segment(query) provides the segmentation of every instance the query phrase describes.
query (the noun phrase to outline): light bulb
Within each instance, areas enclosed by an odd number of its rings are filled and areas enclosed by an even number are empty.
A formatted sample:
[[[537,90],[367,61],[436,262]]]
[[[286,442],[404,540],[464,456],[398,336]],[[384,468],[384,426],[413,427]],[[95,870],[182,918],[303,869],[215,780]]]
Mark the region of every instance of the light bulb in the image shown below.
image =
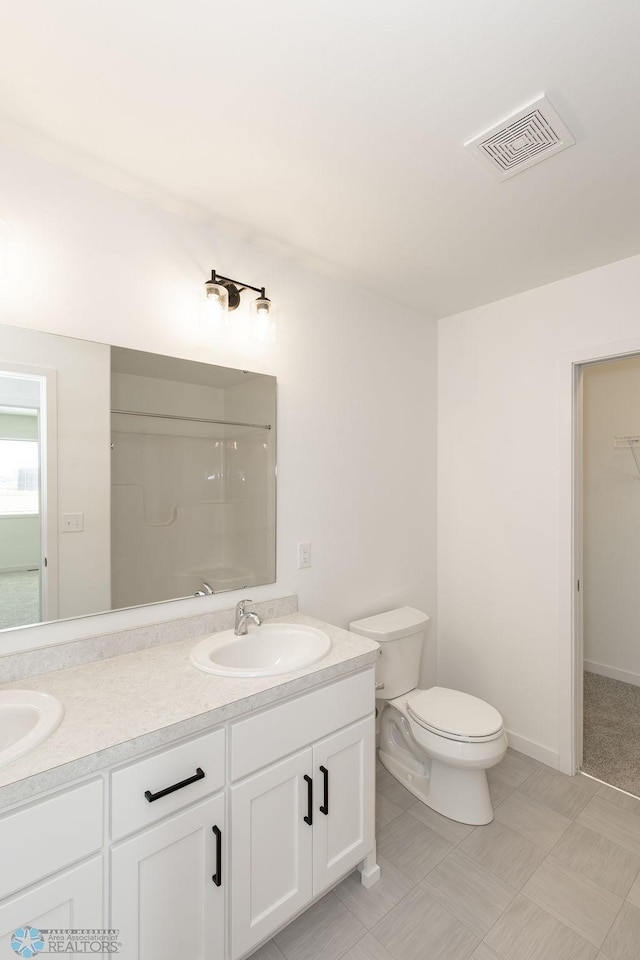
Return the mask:
[[[222,314],[228,312],[229,300],[228,289],[222,284],[210,280],[205,283],[205,290],[209,306],[212,311]]]
[[[251,333],[252,339],[262,343],[270,343],[275,341],[275,323],[273,319],[271,301],[266,296],[259,296],[251,305]]]

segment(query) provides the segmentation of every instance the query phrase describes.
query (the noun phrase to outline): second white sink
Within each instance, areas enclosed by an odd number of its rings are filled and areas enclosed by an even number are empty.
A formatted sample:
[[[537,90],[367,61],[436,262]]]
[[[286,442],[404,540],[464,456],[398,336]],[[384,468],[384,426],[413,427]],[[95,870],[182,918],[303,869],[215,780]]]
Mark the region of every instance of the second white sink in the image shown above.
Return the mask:
[[[48,737],[58,726],[64,714],[64,708],[56,698],[48,694],[35,691],[21,690],[1,690],[0,695],[0,768],[28,752]]]
[[[238,637],[232,629],[204,637],[191,651],[190,658],[192,664],[201,670],[221,676],[234,677],[256,677],[277,675],[297,670],[317,662],[329,652],[331,645],[330,637],[322,630],[302,624],[267,623],[260,626],[250,627],[247,635]]]

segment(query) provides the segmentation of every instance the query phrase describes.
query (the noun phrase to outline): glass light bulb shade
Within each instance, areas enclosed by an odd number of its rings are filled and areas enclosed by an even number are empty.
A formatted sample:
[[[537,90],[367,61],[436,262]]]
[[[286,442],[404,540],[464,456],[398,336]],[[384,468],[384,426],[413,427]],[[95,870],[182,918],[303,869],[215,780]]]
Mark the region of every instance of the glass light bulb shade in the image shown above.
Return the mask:
[[[221,312],[227,312],[229,304],[228,289],[222,284],[211,281],[205,282],[205,292],[210,305],[215,309]]]
[[[251,305],[251,311],[250,334],[253,340],[263,343],[271,343],[275,341],[275,336],[276,330],[271,301],[265,297],[258,297]]]
[[[271,302],[269,298],[265,297],[257,297],[251,305],[251,312],[256,316],[264,318],[269,315],[271,308]]]

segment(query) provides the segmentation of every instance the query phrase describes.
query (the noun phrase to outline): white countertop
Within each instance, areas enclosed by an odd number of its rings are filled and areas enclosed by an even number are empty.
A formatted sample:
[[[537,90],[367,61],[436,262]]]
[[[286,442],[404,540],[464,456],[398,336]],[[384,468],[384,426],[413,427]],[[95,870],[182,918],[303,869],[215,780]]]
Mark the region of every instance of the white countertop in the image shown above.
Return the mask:
[[[300,614],[294,614],[269,621],[310,624],[327,632],[332,640],[331,650],[322,660],[304,669],[278,676],[255,678],[223,678],[202,672],[190,664],[189,653],[198,640],[192,638],[1,685],[0,689],[30,689],[54,694],[64,706],[65,716],[55,732],[27,755],[0,769],[0,809],[50,789],[203,730],[238,715],[269,704],[375,662],[378,644],[368,639]]]

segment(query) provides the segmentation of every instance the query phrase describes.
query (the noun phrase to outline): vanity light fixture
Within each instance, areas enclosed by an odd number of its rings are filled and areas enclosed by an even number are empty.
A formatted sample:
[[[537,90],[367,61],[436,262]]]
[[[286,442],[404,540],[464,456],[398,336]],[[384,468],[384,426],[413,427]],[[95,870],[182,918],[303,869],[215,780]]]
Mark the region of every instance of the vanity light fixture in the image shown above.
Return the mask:
[[[240,304],[242,291],[249,290],[256,291],[260,296],[252,303],[252,312],[256,315],[266,316],[270,313],[271,301],[266,296],[264,287],[259,288],[218,274],[212,269],[211,278],[205,284],[205,290],[207,298],[213,301],[222,312],[233,312]]]
[[[272,342],[275,338],[275,327],[272,315],[272,305],[270,300],[266,295],[265,288],[255,286],[217,274],[215,270],[211,270],[211,279],[205,282],[205,291],[207,299],[216,312],[225,316],[237,309],[241,301],[241,294],[248,289],[260,295],[253,300],[250,307],[251,317],[249,328],[251,338],[263,342]]]

